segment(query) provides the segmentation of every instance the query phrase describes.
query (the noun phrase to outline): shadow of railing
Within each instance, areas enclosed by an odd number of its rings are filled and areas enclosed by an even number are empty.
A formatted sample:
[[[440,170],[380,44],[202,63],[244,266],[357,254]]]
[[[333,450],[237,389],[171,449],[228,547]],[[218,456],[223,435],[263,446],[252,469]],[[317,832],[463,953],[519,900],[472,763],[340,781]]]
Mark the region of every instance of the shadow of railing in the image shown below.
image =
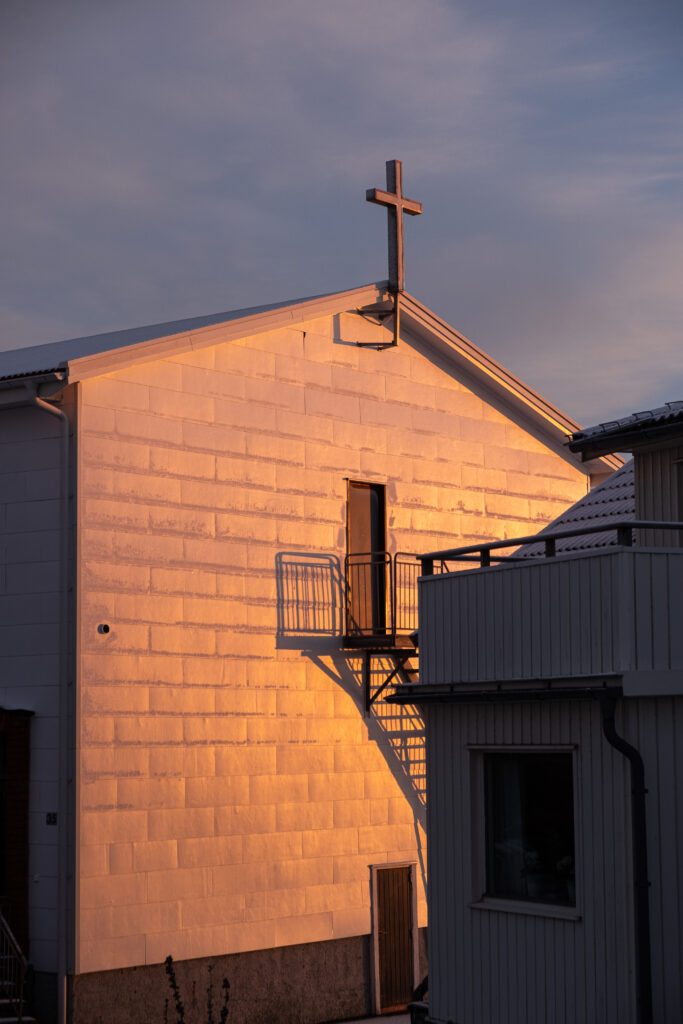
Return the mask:
[[[333,555],[310,554],[299,552],[278,552],[275,560],[277,599],[277,638],[332,637],[341,637],[344,627],[343,604],[344,585],[339,559]]]

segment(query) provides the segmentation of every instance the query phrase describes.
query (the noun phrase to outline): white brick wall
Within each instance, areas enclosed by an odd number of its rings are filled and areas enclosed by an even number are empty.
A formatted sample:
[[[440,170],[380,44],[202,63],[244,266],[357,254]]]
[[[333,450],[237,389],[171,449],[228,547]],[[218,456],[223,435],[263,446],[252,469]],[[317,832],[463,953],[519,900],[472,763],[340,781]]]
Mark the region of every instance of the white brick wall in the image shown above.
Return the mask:
[[[370,930],[369,864],[418,859],[413,812],[389,764],[393,755],[368,737],[368,724],[347,691],[353,677],[337,643],[312,657],[276,648],[275,555],[286,549],[344,556],[346,477],[387,483],[388,543],[392,551],[421,551],[476,539],[531,532],[586,492],[586,477],[404,342],[396,349],[377,351],[334,342],[358,329],[358,317],[342,316],[120,371],[82,384],[79,447],[81,683],[80,972],[175,958],[201,956],[361,934]],[[103,620],[112,628],[106,637],[96,632]]]

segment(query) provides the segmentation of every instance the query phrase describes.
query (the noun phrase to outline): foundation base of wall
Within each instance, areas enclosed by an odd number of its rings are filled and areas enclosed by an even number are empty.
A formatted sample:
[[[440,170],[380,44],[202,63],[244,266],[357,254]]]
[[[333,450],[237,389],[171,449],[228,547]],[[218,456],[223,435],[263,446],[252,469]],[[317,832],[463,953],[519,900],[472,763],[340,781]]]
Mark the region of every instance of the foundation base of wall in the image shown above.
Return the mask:
[[[244,1024],[314,1024],[371,1015],[371,936],[353,938],[175,962],[176,975],[185,1010],[185,1024],[205,1024],[207,1017],[208,966],[212,965],[214,1020],[219,1020],[222,978],[230,981],[230,1020]],[[79,975],[71,979],[70,999],[73,1024],[163,1024],[165,999],[169,999],[168,1021],[176,1021],[173,999],[163,964]],[[426,933],[426,928],[420,932],[421,978],[426,972]]]

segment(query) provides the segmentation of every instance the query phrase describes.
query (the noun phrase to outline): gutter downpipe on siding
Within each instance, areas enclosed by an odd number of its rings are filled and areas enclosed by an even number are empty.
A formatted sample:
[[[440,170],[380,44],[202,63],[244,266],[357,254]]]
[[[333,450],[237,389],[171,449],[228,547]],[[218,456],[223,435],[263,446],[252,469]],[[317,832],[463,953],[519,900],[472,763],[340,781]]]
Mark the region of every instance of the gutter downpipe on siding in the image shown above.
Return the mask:
[[[609,744],[625,756],[630,761],[633,876],[635,933],[637,1024],[653,1024],[649,898],[649,886],[647,856],[647,848],[645,768],[641,753],[616,732],[615,721],[616,699],[613,695],[597,693],[596,697],[600,705],[603,733]]]
[[[61,429],[60,448],[60,537],[59,554],[60,604],[59,627],[60,644],[59,665],[59,744],[58,837],[58,964],[57,997],[58,1024],[68,1024],[68,1006],[67,976],[68,968],[68,814],[69,736],[69,573],[69,420],[64,411],[39,397],[35,386],[29,402],[59,419]]]

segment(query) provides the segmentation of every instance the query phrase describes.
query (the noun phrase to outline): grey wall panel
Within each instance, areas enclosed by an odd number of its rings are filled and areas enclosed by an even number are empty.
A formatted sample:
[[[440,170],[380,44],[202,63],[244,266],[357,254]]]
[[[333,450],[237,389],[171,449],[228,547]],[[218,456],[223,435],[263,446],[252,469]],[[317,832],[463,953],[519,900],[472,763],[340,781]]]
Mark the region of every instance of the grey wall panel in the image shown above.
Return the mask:
[[[420,632],[421,682],[427,684],[557,678],[629,672],[635,670],[662,672],[683,669],[683,633],[677,620],[683,603],[683,552],[636,549],[562,556],[528,565],[511,565],[431,577],[420,582]]]
[[[648,859],[650,887],[652,954],[654,993],[654,1020],[667,1023],[683,1021],[683,701],[680,697],[671,698],[641,699],[624,702],[624,730],[629,739],[640,749],[645,763],[647,795]]]
[[[628,1024],[635,1020],[631,894],[629,774],[627,761],[607,744],[602,734],[599,710],[591,701],[558,704],[446,705],[428,709],[430,924],[430,1011],[437,1020],[455,1020],[462,1024],[574,1024],[579,1021],[595,1024]],[[471,839],[483,826],[475,777],[477,755],[467,747],[489,744],[550,744],[576,744],[576,809],[577,901],[580,921],[473,907],[481,895],[474,887],[473,864],[477,856]],[[669,951],[668,972],[681,955]],[[656,1020],[677,1022],[681,1017],[663,1016]]]
[[[57,811],[59,650],[59,536],[60,452],[59,425],[53,417],[36,409],[3,410],[0,419],[0,705],[8,709],[27,709],[34,713],[31,725],[31,766],[29,830],[29,926],[32,948],[28,951],[37,970],[56,970],[57,828],[46,824],[46,813]]]

